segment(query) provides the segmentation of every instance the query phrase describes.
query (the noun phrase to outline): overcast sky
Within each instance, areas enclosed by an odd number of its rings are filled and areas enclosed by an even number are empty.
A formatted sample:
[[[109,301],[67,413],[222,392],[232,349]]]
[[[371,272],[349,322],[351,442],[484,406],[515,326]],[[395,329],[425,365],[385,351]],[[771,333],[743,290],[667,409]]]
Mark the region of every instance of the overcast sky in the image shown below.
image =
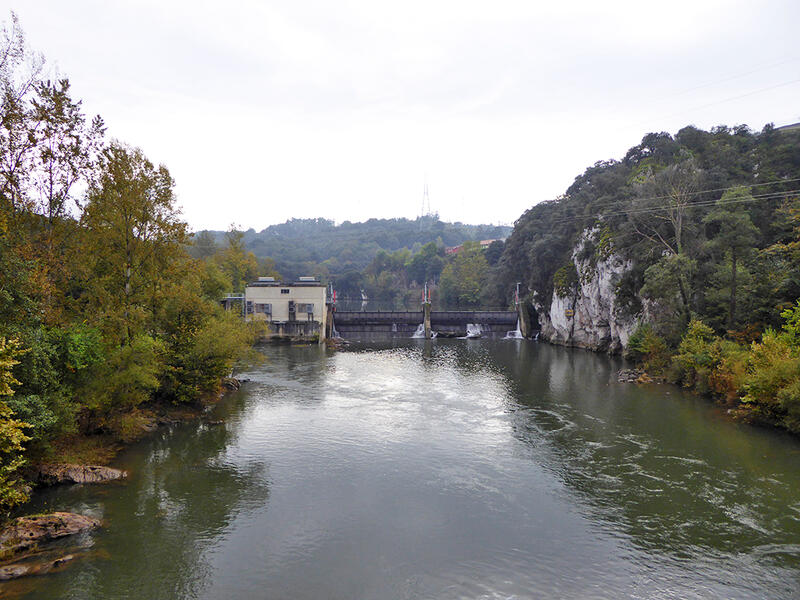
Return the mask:
[[[328,217],[338,222],[376,217],[417,217],[427,179],[431,207],[445,220],[510,224],[533,203],[562,194],[576,176],[595,161],[620,157],[648,131],[675,131],[689,123],[706,129],[717,124],[780,125],[800,121],[800,4],[797,0],[732,2],[705,0],[657,2],[416,1],[216,1],[0,0],[6,22],[10,9],[17,12],[30,44],[68,77],[88,113],[102,115],[112,136],[142,148],[153,161],[165,163],[175,178],[183,214],[194,229],[226,229],[232,222],[259,230],[292,217]]]

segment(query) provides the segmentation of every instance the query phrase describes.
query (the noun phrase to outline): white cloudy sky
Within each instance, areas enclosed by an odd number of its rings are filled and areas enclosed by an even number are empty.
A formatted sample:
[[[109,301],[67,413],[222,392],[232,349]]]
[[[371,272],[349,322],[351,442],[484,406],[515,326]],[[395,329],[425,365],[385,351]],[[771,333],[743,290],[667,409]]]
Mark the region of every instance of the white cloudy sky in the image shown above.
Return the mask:
[[[377,0],[211,1],[1,0],[5,20],[12,9],[18,13],[30,43],[71,80],[88,113],[103,115],[113,136],[139,147],[171,170],[186,220],[195,228],[225,229],[231,222],[258,229],[291,217],[323,216],[337,221],[419,214],[426,178],[433,208],[447,221],[510,223],[535,202],[561,194],[583,168],[601,159],[619,158],[648,131],[676,131],[684,125],[748,124],[757,130],[770,121],[778,125],[800,121],[800,1],[713,1],[496,1]]]

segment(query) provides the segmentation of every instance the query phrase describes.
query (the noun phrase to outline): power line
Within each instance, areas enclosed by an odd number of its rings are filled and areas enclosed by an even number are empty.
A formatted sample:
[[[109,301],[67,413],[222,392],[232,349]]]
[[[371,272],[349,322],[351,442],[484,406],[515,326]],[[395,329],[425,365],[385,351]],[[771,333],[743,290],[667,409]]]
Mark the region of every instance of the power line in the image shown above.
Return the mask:
[[[709,206],[731,204],[745,202],[752,202],[760,200],[764,201],[782,198],[792,194],[800,193],[800,188],[792,190],[753,195],[748,198],[737,198],[729,200],[703,200],[696,202],[685,203],[684,208],[689,208]],[[617,211],[604,213],[595,213],[588,215],[578,215],[549,222],[551,224],[556,224],[572,222],[582,220],[598,219],[607,217],[665,211],[676,210],[676,206],[661,206]]]
[[[672,117],[679,116],[713,106],[747,97],[789,85],[800,83],[800,79],[794,79],[744,93],[739,95],[721,99],[716,101],[688,108],[677,112],[665,114],[652,118],[627,125],[623,130],[627,130],[635,128],[639,129],[642,126],[652,122],[657,119],[667,119]]]
[[[717,192],[723,192],[732,190],[743,187],[751,188],[796,182],[800,181],[800,177],[797,178],[783,179],[770,182],[747,184],[739,184],[727,187],[698,190],[691,192],[687,192],[685,195],[693,196],[703,194]],[[628,199],[625,201],[634,202],[632,201],[641,202],[652,200],[667,199],[672,197],[671,195],[659,195],[661,196],[638,197]],[[594,206],[596,208],[602,208],[605,206],[611,206],[621,201],[611,200],[609,202]],[[545,202],[557,202],[561,198],[554,198],[538,201],[533,207]]]
[[[791,183],[800,181],[800,177],[769,182],[749,184],[740,184],[722,188],[718,188],[699,190],[684,193],[685,196],[694,196],[716,192],[723,192],[732,190],[743,187],[751,188],[775,185],[785,183]],[[643,202],[651,200],[668,199],[672,198],[672,195],[667,195],[644,197],[635,197],[626,200],[630,202]],[[612,206],[620,201],[611,200],[607,203],[601,203],[599,206],[595,204],[595,208],[602,208],[605,206]]]
[[[694,86],[672,94],[667,96],[662,96],[662,98],[670,98],[682,95],[686,93],[721,83],[723,83],[744,77],[751,74],[767,70],[778,66],[797,61],[799,57],[790,57],[780,61],[768,64],[763,64],[750,70],[731,75],[726,77]]]

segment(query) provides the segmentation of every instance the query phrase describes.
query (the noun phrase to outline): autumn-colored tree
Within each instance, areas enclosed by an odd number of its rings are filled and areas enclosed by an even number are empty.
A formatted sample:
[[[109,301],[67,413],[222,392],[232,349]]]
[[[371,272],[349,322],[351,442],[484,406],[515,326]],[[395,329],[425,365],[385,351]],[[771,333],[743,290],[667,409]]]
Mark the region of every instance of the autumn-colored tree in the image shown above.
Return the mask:
[[[13,418],[13,413],[6,403],[0,400],[0,514],[7,516],[9,510],[15,506],[27,500],[27,493],[22,484],[19,474],[19,470],[25,463],[23,455],[23,444],[30,439],[24,433],[25,424]],[[10,396],[14,393],[13,387],[20,383],[12,376],[12,369],[18,362],[19,356],[24,352],[18,340],[0,337],[0,398]]]

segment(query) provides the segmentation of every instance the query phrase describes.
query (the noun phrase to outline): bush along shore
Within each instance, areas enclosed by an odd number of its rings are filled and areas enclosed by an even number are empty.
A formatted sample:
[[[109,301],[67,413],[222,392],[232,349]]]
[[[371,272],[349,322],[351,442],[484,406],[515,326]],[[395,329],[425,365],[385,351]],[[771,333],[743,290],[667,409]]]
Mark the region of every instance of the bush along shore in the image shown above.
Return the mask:
[[[620,378],[628,381],[649,382],[656,380],[672,382],[727,404],[736,416],[748,421],[776,426],[800,435],[800,300],[794,307],[782,311],[783,323],[780,329],[767,328],[757,339],[751,341],[735,336],[722,337],[702,321],[692,320],[676,348],[671,348],[663,337],[657,335],[651,325],[640,326],[631,337],[627,351],[628,357],[634,359],[642,370],[634,376]]]
[[[96,482],[125,476],[103,467],[121,447],[163,424],[201,414],[205,405],[216,400],[224,388],[239,385],[228,377],[236,363],[248,360],[261,330],[220,308],[219,299],[226,291],[239,288],[259,267],[253,256],[243,251],[240,234],[231,231],[227,245],[199,258],[191,256],[191,239],[176,203],[173,180],[166,166],[153,164],[140,149],[107,138],[101,117],[87,118],[64,77],[53,79],[42,57],[28,47],[15,15],[3,27],[0,73],[0,426],[0,523],[0,558],[7,559],[40,550],[46,541],[91,530],[101,525],[79,515],[56,514],[8,520],[15,509],[26,502],[34,485],[58,482]],[[64,563],[62,556],[48,563],[26,564],[0,570],[0,578],[47,571]]]

